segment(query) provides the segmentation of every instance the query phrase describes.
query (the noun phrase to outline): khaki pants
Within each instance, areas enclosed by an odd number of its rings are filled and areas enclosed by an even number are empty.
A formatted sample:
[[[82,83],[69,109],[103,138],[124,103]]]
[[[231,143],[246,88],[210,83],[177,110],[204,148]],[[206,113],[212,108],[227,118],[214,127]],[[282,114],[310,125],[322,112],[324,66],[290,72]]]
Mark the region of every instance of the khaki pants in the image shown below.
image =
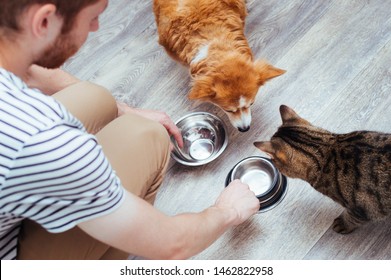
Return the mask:
[[[89,132],[95,134],[106,156],[127,190],[143,198],[153,204],[158,189],[161,183],[169,161],[169,139],[166,129],[156,122],[134,115],[126,115],[116,118],[117,114],[116,102],[112,96],[106,89],[88,82],[81,82],[53,95],[59,101],[76,117],[83,123]],[[62,233],[54,234],[49,233],[36,223],[26,219],[23,223],[18,248],[18,259],[40,259],[49,260],[54,259],[71,260],[87,259],[91,260],[98,259],[126,259],[129,254],[102,243],[92,238],[77,227]]]

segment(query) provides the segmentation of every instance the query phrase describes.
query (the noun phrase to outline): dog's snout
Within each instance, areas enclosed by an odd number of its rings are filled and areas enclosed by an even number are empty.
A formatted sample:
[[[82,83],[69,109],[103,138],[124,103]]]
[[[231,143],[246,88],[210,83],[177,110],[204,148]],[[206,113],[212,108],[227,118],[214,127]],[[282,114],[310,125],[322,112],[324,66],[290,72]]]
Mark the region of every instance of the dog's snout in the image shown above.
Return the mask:
[[[248,126],[244,128],[239,127],[238,130],[241,132],[247,132],[250,128],[250,126]]]
[[[241,109],[234,113],[231,113],[227,112],[227,114],[230,120],[231,124],[241,132],[248,132],[246,131],[250,130],[251,122],[251,113],[250,108],[248,108],[245,110]]]

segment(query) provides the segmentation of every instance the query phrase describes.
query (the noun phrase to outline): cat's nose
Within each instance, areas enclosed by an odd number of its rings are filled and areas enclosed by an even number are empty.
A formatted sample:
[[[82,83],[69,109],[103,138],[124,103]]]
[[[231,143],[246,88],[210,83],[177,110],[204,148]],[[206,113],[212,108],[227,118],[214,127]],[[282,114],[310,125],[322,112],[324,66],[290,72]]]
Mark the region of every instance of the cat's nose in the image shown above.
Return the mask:
[[[249,126],[242,128],[243,127],[239,127],[238,130],[241,132],[247,132],[250,128],[250,126]]]

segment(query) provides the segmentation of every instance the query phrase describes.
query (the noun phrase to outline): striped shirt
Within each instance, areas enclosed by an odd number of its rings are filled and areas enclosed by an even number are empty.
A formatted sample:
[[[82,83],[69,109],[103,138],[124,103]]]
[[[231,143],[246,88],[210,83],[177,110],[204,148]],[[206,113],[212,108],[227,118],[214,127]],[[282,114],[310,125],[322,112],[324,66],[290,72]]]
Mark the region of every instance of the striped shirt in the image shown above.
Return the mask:
[[[95,137],[87,133],[81,122],[74,117],[60,104],[53,98],[33,89],[28,88],[22,80],[0,67],[0,253],[1,259],[15,259],[17,255],[17,243],[22,220],[26,218],[33,220],[52,233],[65,232],[81,222],[110,213],[119,206],[123,199],[124,192],[119,179],[115,174],[97,142]]]

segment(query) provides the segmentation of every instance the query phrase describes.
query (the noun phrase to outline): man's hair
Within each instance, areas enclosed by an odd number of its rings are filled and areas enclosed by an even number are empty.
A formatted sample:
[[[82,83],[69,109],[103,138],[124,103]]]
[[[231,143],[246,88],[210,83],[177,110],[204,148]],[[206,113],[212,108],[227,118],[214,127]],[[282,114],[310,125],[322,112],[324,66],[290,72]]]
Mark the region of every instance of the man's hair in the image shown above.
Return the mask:
[[[87,6],[97,3],[100,0],[0,0],[0,29],[7,29],[11,31],[18,32],[22,30],[19,24],[19,20],[24,11],[32,5],[37,4],[54,4],[57,8],[57,12],[64,20],[64,24],[62,29],[62,33],[67,33],[72,27],[75,19],[77,15],[81,10]]]

